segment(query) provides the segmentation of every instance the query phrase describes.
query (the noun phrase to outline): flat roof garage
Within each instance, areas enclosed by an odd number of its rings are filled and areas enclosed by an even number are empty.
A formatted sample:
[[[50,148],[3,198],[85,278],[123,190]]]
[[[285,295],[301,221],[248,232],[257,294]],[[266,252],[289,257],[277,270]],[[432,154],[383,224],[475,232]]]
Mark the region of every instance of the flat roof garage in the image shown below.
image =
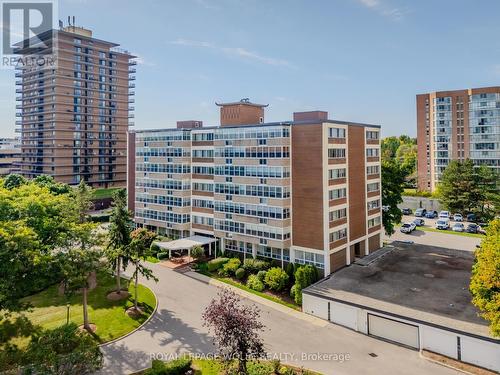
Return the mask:
[[[424,245],[394,242],[393,246],[382,249],[372,255],[372,259],[362,259],[359,264],[355,264],[340,270],[303,291],[303,311],[366,334],[390,341],[418,350],[424,349],[500,372],[500,341],[493,339],[489,334],[487,322],[478,316],[478,312],[471,302],[471,296],[468,289],[473,259],[473,253]]]

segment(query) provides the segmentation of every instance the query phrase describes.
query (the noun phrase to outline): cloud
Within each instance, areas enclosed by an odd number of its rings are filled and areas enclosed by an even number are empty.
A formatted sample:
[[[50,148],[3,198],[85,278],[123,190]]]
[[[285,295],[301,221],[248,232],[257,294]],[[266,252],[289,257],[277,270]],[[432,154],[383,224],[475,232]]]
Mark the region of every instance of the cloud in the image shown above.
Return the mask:
[[[410,12],[407,8],[403,9],[389,6],[385,4],[380,0],[356,0],[361,4],[367,8],[371,10],[376,12],[381,15],[392,19],[398,21],[404,18],[404,16]]]
[[[170,42],[170,44],[189,47],[200,48],[205,48],[214,50],[218,52],[221,52],[227,55],[240,58],[245,60],[259,62],[268,65],[274,66],[295,67],[293,64],[286,60],[262,55],[256,52],[248,50],[242,47],[228,47],[218,46],[212,43],[204,41],[200,41],[184,39],[181,38]]]

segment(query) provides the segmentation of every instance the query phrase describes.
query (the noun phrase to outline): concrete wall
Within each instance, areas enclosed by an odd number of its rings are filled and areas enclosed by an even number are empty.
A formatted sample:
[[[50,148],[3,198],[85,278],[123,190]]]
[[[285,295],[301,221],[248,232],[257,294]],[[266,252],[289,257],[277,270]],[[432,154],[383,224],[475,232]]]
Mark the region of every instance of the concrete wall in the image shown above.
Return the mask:
[[[354,330],[361,333],[368,334],[368,314],[375,315],[419,327],[419,349],[424,349],[475,365],[500,372],[500,340],[494,342],[479,338],[473,337],[468,334],[450,331],[445,327],[433,326],[401,317],[397,317],[340,302],[330,300],[326,298],[311,295],[303,293],[303,312],[310,314]],[[457,341],[460,341],[460,359],[458,354]]]
[[[428,210],[432,210],[441,211],[442,209],[441,205],[437,199],[431,198],[421,197],[417,197],[403,196],[403,202],[397,206],[400,208],[411,208],[413,211],[418,208],[422,207]]]

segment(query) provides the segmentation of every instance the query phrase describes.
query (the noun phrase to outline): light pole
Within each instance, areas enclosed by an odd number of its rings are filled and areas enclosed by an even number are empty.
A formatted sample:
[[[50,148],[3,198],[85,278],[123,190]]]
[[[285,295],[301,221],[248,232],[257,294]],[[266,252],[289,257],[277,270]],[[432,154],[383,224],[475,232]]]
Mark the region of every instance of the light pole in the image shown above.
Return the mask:
[[[70,310],[70,303],[67,303],[66,308],[67,306],[67,320],[66,324],[68,325],[69,324]]]

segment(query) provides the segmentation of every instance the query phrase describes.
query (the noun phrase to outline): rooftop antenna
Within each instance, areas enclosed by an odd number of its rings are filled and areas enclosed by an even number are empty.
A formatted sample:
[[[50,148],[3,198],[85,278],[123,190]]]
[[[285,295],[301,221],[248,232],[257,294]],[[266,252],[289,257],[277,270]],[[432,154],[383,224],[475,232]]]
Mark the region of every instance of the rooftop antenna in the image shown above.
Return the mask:
[[[73,26],[77,25],[75,23],[75,16],[72,17],[73,25]]]
[[[68,26],[71,26],[71,20],[69,15],[68,18]]]
[[[63,27],[63,21],[61,20],[59,20],[59,28],[62,29]]]

